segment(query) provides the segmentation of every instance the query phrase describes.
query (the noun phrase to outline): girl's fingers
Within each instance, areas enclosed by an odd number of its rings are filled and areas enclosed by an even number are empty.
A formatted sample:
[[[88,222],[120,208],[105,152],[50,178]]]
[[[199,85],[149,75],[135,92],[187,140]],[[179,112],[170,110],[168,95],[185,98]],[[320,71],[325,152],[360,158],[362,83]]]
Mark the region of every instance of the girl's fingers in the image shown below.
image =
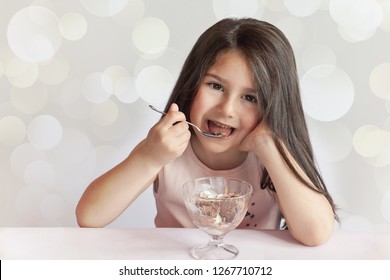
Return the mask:
[[[174,126],[176,129],[178,124],[185,124],[185,127],[188,131],[188,126],[186,123],[186,118],[184,113],[180,111],[177,105],[178,104],[173,103],[170,107],[166,115],[163,117],[161,121],[160,121],[165,129],[169,129]]]
[[[175,111],[179,111],[179,108],[177,104],[176,103],[172,103],[168,111],[170,112],[173,111],[171,112]]]

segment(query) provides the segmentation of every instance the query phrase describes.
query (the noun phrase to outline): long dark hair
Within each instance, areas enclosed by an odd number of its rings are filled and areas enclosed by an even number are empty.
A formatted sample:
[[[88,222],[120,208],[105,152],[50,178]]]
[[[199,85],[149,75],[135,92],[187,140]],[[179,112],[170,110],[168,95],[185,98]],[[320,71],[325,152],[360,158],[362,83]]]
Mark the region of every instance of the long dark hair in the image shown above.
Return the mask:
[[[258,101],[259,110],[271,130],[278,149],[289,167],[299,179],[309,187],[323,194],[331,204],[336,220],[337,216],[334,203],[318,170],[315,161],[302,106],[295,60],[292,48],[288,40],[282,32],[270,23],[250,18],[233,19],[227,18],[218,22],[205,31],[199,38],[186,59],[176,84],[165,108],[167,111],[172,103],[176,103],[189,120],[191,106],[200,84],[209,68],[215,63],[217,57],[221,52],[231,49],[238,49],[244,54],[253,72]],[[266,169],[264,170],[260,188],[275,191],[272,181]],[[311,182],[307,182],[297,171],[287,156],[285,149],[289,151],[299,165],[307,175]]]

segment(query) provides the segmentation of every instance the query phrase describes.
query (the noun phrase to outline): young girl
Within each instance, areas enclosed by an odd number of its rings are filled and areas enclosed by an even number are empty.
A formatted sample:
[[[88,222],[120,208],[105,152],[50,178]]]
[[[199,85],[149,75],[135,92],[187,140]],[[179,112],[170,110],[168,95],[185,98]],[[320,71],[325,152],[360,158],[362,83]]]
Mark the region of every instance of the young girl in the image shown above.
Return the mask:
[[[165,109],[167,114],[151,128],[146,138],[140,142],[124,161],[92,182],[83,195],[76,209],[78,224],[83,227],[102,227],[112,222],[147,188],[153,183],[157,210],[155,221],[156,227],[194,227],[185,207],[181,194],[182,185],[190,179],[208,176],[223,176],[240,178],[251,183],[254,189],[247,215],[238,228],[261,229],[279,229],[283,217],[292,236],[305,245],[314,246],[323,243],[330,238],[336,216],[334,204],[316,167],[301,104],[296,66],[292,49],[286,37],[274,25],[254,19],[224,19],[212,26],[201,35],[186,60],[174,89]],[[187,125],[186,119],[204,130],[216,134],[224,134],[225,138],[207,138]]]

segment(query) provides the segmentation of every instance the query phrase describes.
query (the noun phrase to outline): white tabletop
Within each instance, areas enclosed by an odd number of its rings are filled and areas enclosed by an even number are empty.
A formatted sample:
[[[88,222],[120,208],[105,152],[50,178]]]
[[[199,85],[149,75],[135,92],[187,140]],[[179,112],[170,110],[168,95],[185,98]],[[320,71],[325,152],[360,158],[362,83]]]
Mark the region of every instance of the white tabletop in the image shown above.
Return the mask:
[[[205,244],[208,240],[208,236],[198,229],[149,228],[145,229],[103,228],[84,229],[76,228],[0,228],[0,259],[38,259],[42,260],[49,259],[63,259],[67,260],[80,259],[89,259],[93,260],[106,259],[121,260],[136,259],[140,260],[157,259],[172,259],[181,260],[192,259],[188,252],[195,245]],[[302,245],[294,240],[287,231],[272,231],[237,229],[227,234],[225,242],[236,246],[240,252],[237,259],[262,259],[275,260],[296,259],[300,260],[311,259],[319,260],[328,259],[347,259],[351,260],[362,259],[390,259],[390,233],[378,233],[335,231],[331,239],[325,244],[315,247],[309,247]]]

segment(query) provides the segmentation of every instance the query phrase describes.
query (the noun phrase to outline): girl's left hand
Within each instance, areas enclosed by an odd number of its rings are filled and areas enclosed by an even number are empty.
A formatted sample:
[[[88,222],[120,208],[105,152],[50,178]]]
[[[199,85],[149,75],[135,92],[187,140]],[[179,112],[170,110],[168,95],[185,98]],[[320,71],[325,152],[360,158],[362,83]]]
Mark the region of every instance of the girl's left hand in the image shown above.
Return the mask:
[[[251,152],[255,152],[259,151],[259,148],[264,147],[269,141],[273,141],[272,134],[268,126],[264,120],[260,122],[259,122],[257,126],[243,139],[239,147],[241,151]]]

